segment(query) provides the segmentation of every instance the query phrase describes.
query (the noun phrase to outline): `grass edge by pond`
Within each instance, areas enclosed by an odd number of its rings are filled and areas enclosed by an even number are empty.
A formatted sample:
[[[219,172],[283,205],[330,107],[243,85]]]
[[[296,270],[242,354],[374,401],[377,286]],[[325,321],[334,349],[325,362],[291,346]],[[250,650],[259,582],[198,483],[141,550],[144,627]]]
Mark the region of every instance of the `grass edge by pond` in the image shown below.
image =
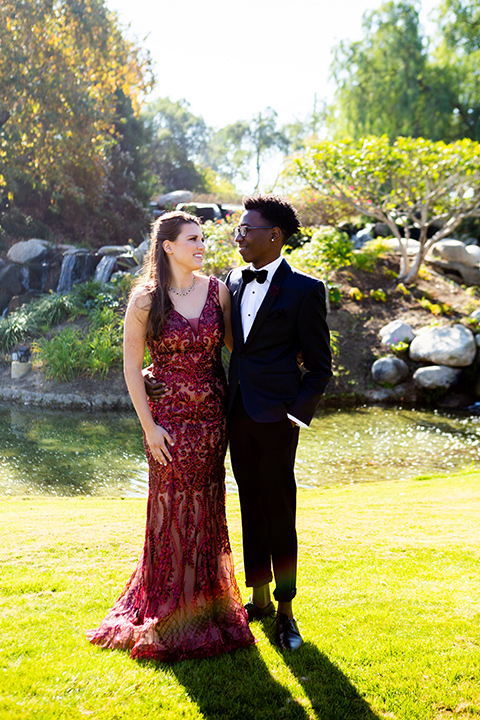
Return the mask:
[[[480,582],[478,572],[480,537],[480,472],[474,471],[396,482],[380,482],[299,491],[298,520],[300,548],[299,591],[294,607],[306,644],[299,652],[280,654],[271,643],[273,627],[268,623],[254,625],[257,647],[202,661],[189,661],[172,666],[136,663],[124,652],[101,651],[85,642],[84,630],[96,625],[117,597],[136,562],[143,542],[145,499],[36,497],[0,499],[2,671],[0,675],[0,717],[12,720],[50,720],[91,717],[108,720],[149,718],[264,719],[284,718],[436,720],[480,717]],[[228,496],[229,525],[240,587],[244,596],[238,497]]]

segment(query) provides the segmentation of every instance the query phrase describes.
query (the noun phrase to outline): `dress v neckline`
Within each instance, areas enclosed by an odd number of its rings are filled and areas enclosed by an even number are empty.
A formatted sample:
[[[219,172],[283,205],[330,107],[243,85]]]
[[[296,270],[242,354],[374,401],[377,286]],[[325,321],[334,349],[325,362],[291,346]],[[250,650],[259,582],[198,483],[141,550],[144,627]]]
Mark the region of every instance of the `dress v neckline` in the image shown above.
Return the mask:
[[[194,318],[187,318],[175,308],[172,308],[174,312],[187,323],[194,336],[197,337],[199,332],[195,333],[189,321],[190,320],[198,320],[200,326],[200,320],[201,320],[210,297],[211,288],[212,284],[212,278],[210,278],[209,281],[206,299],[203,306],[199,316]]]

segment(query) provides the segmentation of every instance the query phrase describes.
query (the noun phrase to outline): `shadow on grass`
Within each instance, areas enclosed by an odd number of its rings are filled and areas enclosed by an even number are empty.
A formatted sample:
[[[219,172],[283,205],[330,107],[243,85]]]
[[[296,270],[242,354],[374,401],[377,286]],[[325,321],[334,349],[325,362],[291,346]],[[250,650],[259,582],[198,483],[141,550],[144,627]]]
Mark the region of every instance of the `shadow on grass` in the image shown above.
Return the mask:
[[[308,716],[305,710],[286,688],[273,678],[256,646],[202,661],[187,661],[178,663],[171,668],[179,683],[183,685],[189,697],[196,705],[206,720],[276,720],[280,718],[288,720],[307,720]]]
[[[375,713],[343,672],[334,664],[312,642],[305,642],[300,648],[294,651],[281,651],[275,646],[284,661],[303,688],[314,710],[315,716],[320,720],[381,720],[379,715]],[[271,642],[273,637],[268,636]]]
[[[189,698],[198,708],[205,720],[304,720],[312,717],[312,710],[307,711],[301,700],[293,697],[289,689],[277,681],[263,659],[257,646],[201,661],[196,660],[180,662],[170,666],[169,670],[184,688]],[[299,650],[292,652],[279,652],[280,656],[303,689],[310,702],[315,717],[319,720],[380,720],[349,680],[314,644],[306,642]],[[163,664],[157,668],[165,669]]]

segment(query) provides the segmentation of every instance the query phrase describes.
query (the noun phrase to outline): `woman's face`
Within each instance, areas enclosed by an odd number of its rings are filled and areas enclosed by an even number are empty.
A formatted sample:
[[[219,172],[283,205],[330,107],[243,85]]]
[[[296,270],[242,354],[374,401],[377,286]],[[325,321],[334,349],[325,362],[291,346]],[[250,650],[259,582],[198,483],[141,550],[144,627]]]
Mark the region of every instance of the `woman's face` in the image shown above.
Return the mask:
[[[205,250],[202,231],[200,227],[194,222],[183,224],[179,233],[174,243],[167,240],[163,242],[163,247],[168,257],[171,264],[176,265],[190,271],[199,270],[203,265],[203,258]]]

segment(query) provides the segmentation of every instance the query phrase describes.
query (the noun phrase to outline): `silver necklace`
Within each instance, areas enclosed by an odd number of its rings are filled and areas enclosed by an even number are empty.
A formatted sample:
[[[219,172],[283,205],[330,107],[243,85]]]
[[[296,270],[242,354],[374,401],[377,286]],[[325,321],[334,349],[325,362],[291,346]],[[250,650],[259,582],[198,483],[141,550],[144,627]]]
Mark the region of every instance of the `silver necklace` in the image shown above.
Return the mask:
[[[181,297],[185,296],[191,292],[195,286],[196,278],[194,275],[192,285],[185,291],[184,292],[180,292],[174,288],[170,286],[169,285],[168,290],[172,292],[178,296]]]

